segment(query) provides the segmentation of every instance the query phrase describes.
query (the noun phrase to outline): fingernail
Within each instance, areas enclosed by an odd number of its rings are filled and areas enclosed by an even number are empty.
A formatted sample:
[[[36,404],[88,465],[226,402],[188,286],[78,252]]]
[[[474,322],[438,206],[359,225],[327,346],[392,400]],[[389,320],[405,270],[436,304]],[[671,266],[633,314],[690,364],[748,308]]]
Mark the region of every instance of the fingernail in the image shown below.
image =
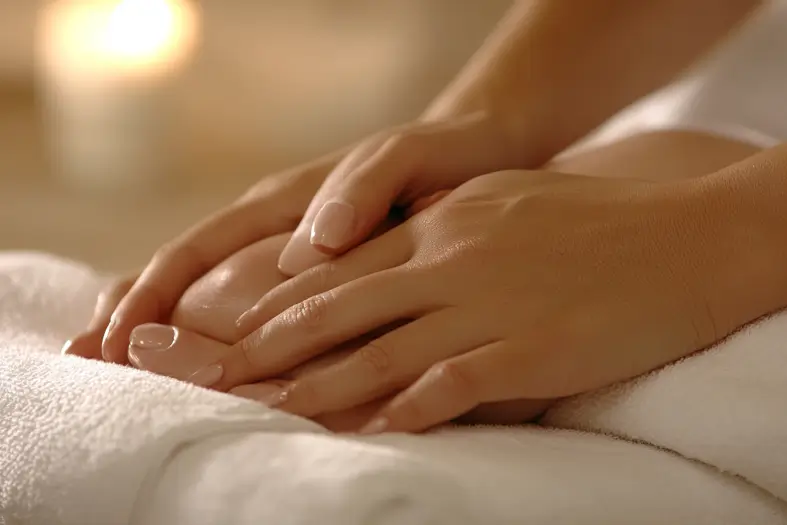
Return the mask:
[[[291,385],[286,387],[278,389],[277,391],[264,396],[258,398],[259,402],[271,408],[281,405],[286,402],[289,396],[292,389]]]
[[[102,347],[101,352],[103,360],[109,362],[111,361],[107,351],[108,347],[106,343],[111,336],[117,324],[115,319],[111,318],[109,323],[104,333],[101,344]]]
[[[116,319],[112,318],[111,318],[109,323],[106,328],[104,333],[104,337],[102,342],[109,338],[111,334],[114,330],[117,324],[117,323]]]
[[[256,305],[255,305],[242,314],[238,318],[235,323],[237,328],[243,328],[255,315],[259,310]]]
[[[258,401],[280,391],[281,390],[281,386],[273,384],[258,383],[251,385],[244,385],[230,389],[229,394],[255,401]]]
[[[173,346],[178,336],[178,332],[176,328],[169,326],[152,323],[136,326],[130,334],[127,354],[130,363],[141,369],[149,369],[155,366],[155,359],[154,354],[165,351]]]
[[[67,354],[68,350],[69,350],[73,343],[74,342],[70,339],[66,341],[61,349],[61,354],[63,355]]]
[[[376,417],[360,429],[359,433],[364,435],[381,433],[383,431],[389,426],[390,422],[387,418],[383,417]]]
[[[296,232],[285,247],[280,256],[278,263],[279,270],[284,274],[290,277],[297,275],[306,270],[330,259],[330,255],[321,252],[312,245],[306,237],[305,232],[301,234]]]
[[[355,208],[349,204],[337,201],[329,201],[323,205],[315,217],[312,226],[310,240],[311,244],[318,245],[331,249],[338,249],[345,245],[350,239],[352,235],[355,218]]]
[[[152,323],[148,323],[135,327],[130,334],[130,343],[133,347],[144,350],[156,350],[161,351],[170,348],[175,342],[177,335],[177,331],[174,327]]]
[[[222,378],[224,371],[222,364],[213,364],[202,368],[193,373],[193,374],[185,380],[197,386],[208,387],[218,382]]]

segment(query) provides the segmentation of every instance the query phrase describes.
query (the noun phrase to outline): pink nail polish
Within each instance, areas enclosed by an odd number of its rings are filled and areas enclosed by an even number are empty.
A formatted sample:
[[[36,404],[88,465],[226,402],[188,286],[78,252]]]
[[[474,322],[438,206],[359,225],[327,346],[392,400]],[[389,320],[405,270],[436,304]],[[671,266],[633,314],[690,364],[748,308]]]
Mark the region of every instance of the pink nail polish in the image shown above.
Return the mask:
[[[109,358],[111,357],[107,351],[108,349],[107,342],[110,338],[116,326],[116,319],[112,318],[109,323],[103,335],[101,344],[102,348],[101,351],[103,360],[109,362],[113,361]]]
[[[185,380],[198,386],[207,387],[215,384],[222,378],[224,371],[222,365],[217,363],[202,368],[193,373],[193,374]]]
[[[258,383],[251,385],[244,385],[234,388],[229,391],[229,394],[258,402],[262,399],[273,394],[278,393],[281,389],[281,387],[273,384]]]
[[[311,244],[325,247],[331,249],[338,249],[345,245],[351,238],[355,221],[355,208],[349,204],[337,201],[330,201],[325,203],[315,217],[312,226],[310,240]]]
[[[129,340],[131,345],[139,349],[163,351],[169,348],[175,343],[178,334],[176,328],[169,326],[152,323],[148,323],[136,327],[132,330]]]
[[[360,429],[359,433],[365,435],[373,434],[377,434],[383,432],[389,426],[390,422],[387,418],[383,417],[376,417]]]
[[[292,387],[288,386],[270,394],[259,399],[260,402],[271,408],[279,406],[286,402],[289,397]]]

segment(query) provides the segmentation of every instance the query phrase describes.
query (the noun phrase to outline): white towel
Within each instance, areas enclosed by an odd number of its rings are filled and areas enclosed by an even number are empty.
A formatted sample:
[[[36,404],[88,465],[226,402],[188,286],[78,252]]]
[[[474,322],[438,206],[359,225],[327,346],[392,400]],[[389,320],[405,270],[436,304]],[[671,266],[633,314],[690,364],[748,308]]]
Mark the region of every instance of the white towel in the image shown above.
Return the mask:
[[[787,375],[783,344],[787,337],[787,318],[775,318],[715,349],[640,381],[566,402],[548,415],[548,422],[564,429],[486,427],[444,430],[427,436],[384,435],[362,439],[333,435],[310,423],[245,401],[126,368],[56,355],[62,340],[86,323],[100,282],[88,269],[44,256],[11,254],[0,257],[0,524],[66,525],[332,524],[607,524],[771,525],[787,523],[787,423],[779,406],[787,396]]]

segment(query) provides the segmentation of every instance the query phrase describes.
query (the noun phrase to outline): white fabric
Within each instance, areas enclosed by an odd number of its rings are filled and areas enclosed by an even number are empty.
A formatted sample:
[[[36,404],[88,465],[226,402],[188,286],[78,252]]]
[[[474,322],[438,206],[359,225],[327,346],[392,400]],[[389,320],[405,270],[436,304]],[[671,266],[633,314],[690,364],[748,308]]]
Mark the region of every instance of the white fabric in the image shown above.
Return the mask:
[[[787,0],[765,0],[760,8],[734,33],[705,59],[699,62],[673,83],[621,112],[583,143],[582,147],[612,142],[637,133],[667,129],[703,132],[769,148],[787,140],[787,34]]]
[[[126,368],[56,355],[62,340],[85,324],[100,282],[88,269],[40,255],[8,254],[0,257],[0,523],[45,525],[310,524],[374,525],[465,524],[635,525],[646,524],[768,525],[787,524],[787,419],[783,418],[787,387],[787,316],[774,317],[715,349],[636,382],[567,402],[550,413],[547,421],[564,429],[485,427],[447,430],[426,436],[387,435],[363,439],[329,434],[315,425],[245,401]]]

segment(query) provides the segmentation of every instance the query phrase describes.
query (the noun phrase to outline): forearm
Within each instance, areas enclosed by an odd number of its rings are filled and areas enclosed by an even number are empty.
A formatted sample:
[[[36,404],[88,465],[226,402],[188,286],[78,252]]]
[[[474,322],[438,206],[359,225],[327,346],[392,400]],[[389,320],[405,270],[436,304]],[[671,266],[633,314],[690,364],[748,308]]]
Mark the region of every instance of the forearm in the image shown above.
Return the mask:
[[[620,109],[669,81],[722,38],[760,2],[754,0],[531,0],[517,2],[496,30],[456,79],[426,112],[425,119],[486,108],[503,116],[514,131],[532,146],[527,161],[540,164],[590,131]]]
[[[723,335],[757,318],[787,307],[787,143],[755,155],[716,173],[690,182],[691,194],[695,196],[696,210],[693,220],[701,224],[706,232],[704,246],[698,247],[704,253],[705,269],[699,269],[700,278],[705,280],[709,307],[716,320],[717,328]]]

